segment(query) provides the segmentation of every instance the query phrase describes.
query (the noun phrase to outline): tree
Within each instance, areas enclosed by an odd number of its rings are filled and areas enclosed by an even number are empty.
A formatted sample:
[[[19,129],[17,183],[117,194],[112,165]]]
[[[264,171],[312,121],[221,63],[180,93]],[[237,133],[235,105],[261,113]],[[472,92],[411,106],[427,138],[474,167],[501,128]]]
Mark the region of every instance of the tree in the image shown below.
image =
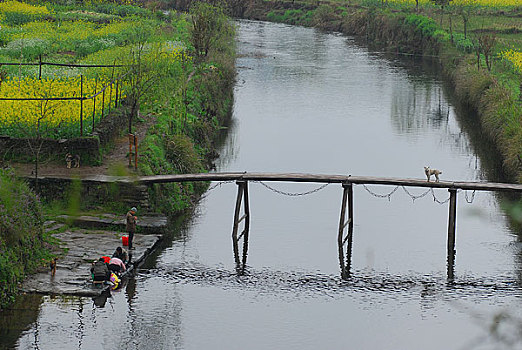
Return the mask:
[[[194,48],[196,61],[199,62],[204,61],[207,57],[210,50],[219,48],[219,43],[226,36],[225,34],[232,29],[222,8],[207,3],[199,2],[195,2],[192,6],[189,12],[191,20],[190,34],[191,36],[191,42]]]
[[[19,103],[30,104],[32,108],[19,108],[19,118],[15,125],[18,130],[17,133],[24,136],[28,148],[34,159],[34,168],[33,172],[35,179],[35,186],[38,187],[38,175],[41,152],[45,142],[44,136],[49,134],[53,128],[48,125],[47,121],[52,118],[55,113],[58,106],[62,101],[58,101],[52,100],[53,96],[53,82],[51,79],[46,86],[40,90],[38,96],[34,97],[42,100],[34,101],[22,101]],[[32,113],[35,117],[28,122],[23,114]]]
[[[444,9],[445,7],[449,5],[452,0],[431,0],[433,3],[441,7],[441,12],[440,25],[442,26],[443,21]]]
[[[167,70],[163,63],[167,60],[162,54],[160,44],[154,44],[146,42],[150,36],[150,32],[148,28],[141,28],[137,29],[137,43],[132,47],[127,59],[123,61],[128,68],[127,72],[125,73],[126,95],[127,104],[130,108],[128,123],[128,132],[132,133],[133,120],[139,116],[140,102],[145,95],[152,89],[157,81],[167,74]]]
[[[473,9],[472,5],[468,2],[458,6],[457,9],[458,14],[462,17],[464,29],[464,38],[467,39],[467,30],[471,13]]]
[[[496,45],[496,36],[493,34],[489,34],[481,33],[473,40],[475,52],[477,57],[477,65],[480,70],[480,62],[481,54],[483,55],[486,63],[486,67],[490,72],[492,63],[492,57],[493,51]]]

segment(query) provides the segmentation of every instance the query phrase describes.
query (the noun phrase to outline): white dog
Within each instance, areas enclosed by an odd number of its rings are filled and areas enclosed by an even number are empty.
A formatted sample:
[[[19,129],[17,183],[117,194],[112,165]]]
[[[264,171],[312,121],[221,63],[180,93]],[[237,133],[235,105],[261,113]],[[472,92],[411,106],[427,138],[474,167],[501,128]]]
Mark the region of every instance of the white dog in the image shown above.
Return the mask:
[[[434,175],[436,179],[436,182],[439,182],[439,175],[442,174],[442,171],[435,169],[430,169],[430,167],[429,166],[425,166],[424,169],[424,171],[427,177],[427,181],[430,182],[431,175]]]

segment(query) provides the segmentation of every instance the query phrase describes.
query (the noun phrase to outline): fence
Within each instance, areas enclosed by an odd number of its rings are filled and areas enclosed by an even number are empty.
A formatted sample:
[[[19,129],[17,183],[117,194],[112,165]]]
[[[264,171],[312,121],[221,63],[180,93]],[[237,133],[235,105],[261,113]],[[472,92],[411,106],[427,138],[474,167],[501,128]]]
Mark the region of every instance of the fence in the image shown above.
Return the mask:
[[[77,68],[112,68],[111,80],[97,91],[97,80],[95,87],[95,93],[90,96],[84,96],[84,77],[82,73],[80,76],[80,84],[79,88],[80,92],[80,96],[78,97],[73,96],[69,97],[52,97],[30,98],[8,98],[0,97],[0,101],[68,101],[75,100],[79,101],[80,105],[79,119],[80,123],[80,136],[84,136],[83,129],[84,120],[83,115],[84,105],[84,101],[89,100],[93,100],[92,127],[93,132],[95,127],[96,103],[96,98],[102,93],[102,103],[100,120],[104,117],[105,109],[105,94],[107,89],[109,89],[109,100],[107,104],[109,114],[111,110],[111,103],[110,99],[112,96],[114,86],[115,91],[114,108],[117,108],[119,103],[121,103],[122,87],[122,80],[129,72],[119,75],[118,77],[114,77],[114,69],[117,68],[125,67],[125,65],[116,65],[74,64],[67,64],[47,62],[42,61],[40,56],[39,63],[24,63],[0,62],[0,66],[39,66],[39,80],[41,80],[42,68],[44,65]]]

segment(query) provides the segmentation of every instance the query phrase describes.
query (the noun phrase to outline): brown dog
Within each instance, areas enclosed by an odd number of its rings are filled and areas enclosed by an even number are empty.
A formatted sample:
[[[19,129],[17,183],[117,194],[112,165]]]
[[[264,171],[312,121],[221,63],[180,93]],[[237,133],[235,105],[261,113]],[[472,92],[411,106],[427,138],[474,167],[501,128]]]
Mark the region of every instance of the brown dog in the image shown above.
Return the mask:
[[[442,174],[442,171],[435,169],[430,169],[430,167],[426,166],[425,165],[424,170],[425,174],[427,178],[427,182],[430,182],[430,179],[431,175],[434,175],[436,179],[436,180],[434,181],[439,182],[439,175]]]
[[[49,265],[52,277],[53,276],[54,276],[56,272],[56,270],[57,258],[53,258],[50,262]]]
[[[65,157],[65,159],[67,166],[68,169],[73,168],[79,168],[80,166],[80,156],[77,154],[73,156],[72,154],[68,153],[67,153]]]

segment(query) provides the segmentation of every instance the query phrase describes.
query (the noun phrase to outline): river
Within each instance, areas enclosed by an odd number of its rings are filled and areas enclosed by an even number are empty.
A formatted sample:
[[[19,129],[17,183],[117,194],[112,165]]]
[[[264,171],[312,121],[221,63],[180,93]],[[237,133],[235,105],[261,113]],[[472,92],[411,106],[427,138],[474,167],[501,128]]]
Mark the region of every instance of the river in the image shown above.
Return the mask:
[[[180,225],[166,244],[143,266],[123,290],[114,293],[100,308],[90,298],[25,296],[16,303],[13,310],[0,313],[1,330],[0,347],[23,349],[471,349],[501,348],[503,340],[515,340],[514,348],[520,348],[519,324],[509,319],[522,317],[521,279],[522,245],[501,209],[498,196],[488,192],[458,193],[455,280],[447,280],[446,251],[448,204],[438,204],[448,199],[448,190],[437,190],[413,201],[412,196],[424,194],[424,189],[381,186],[354,186],[354,235],[350,279],[341,280],[336,240],[343,187],[333,184],[309,195],[295,195],[318,189],[319,185],[275,183],[249,185],[252,216],[247,270],[245,276],[236,275],[231,240],[232,221],[237,187],[234,183],[221,183],[204,196],[191,218]],[[409,58],[394,59],[355,43],[353,38],[300,27],[243,20],[238,23],[238,77],[233,118],[217,164],[217,171],[290,172],[424,178],[423,167],[427,165],[443,170],[442,180],[481,180],[500,181],[498,157],[482,139],[468,112],[459,109],[435,68]],[[494,320],[502,320],[497,328],[491,326]]]

